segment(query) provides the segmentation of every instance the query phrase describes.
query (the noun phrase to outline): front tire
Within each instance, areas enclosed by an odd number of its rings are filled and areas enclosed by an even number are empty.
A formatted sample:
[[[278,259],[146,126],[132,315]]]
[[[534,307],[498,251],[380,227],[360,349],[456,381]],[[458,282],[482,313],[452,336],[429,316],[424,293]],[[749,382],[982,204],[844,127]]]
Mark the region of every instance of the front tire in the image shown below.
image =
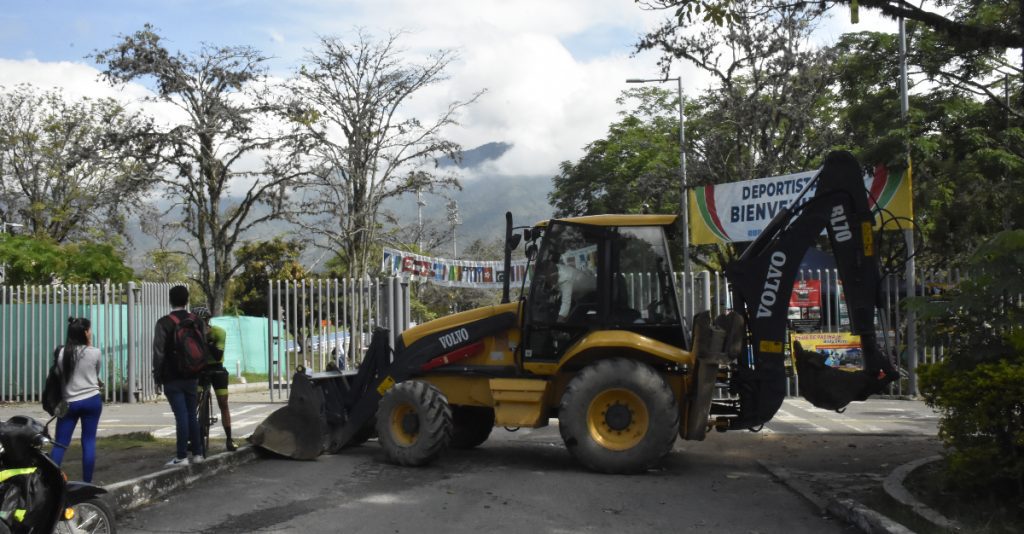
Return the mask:
[[[572,379],[563,394],[559,410],[559,429],[568,450],[583,464],[591,470],[607,473],[627,474],[643,472],[652,467],[671,450],[678,432],[680,417],[674,394],[662,376],[648,365],[624,358],[600,361],[585,368]]]
[[[73,517],[69,520],[62,520],[57,524],[56,532],[62,534],[69,533],[106,534],[116,534],[116,528],[114,520],[114,515],[109,506],[102,499],[94,498],[70,506],[74,511]]]
[[[389,461],[400,465],[417,466],[428,464],[437,458],[449,445],[452,435],[452,414],[446,398],[435,386],[422,381],[410,380],[396,385],[384,396],[379,405],[376,417],[376,428],[379,442],[384,450]]]

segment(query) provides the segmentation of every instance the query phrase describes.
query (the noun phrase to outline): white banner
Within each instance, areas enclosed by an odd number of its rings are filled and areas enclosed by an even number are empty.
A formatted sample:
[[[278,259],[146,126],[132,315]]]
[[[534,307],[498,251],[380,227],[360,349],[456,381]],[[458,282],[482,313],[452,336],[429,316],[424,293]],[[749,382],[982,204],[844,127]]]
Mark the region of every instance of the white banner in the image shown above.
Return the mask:
[[[775,215],[784,209],[792,206],[803,189],[807,188],[817,171],[809,171],[800,173],[725,184],[708,185],[689,191],[691,244],[702,244],[753,241]],[[884,209],[896,216],[909,220],[913,218],[910,168],[897,175],[890,175],[888,168],[883,165],[876,165],[872,173],[864,175],[864,184],[867,191],[871,209]],[[815,194],[814,188],[810,188],[800,202],[807,202]],[[892,222],[886,224],[886,229],[899,229],[904,223]]]
[[[388,275],[397,275],[407,273],[416,279],[447,286],[492,289],[501,288],[504,277],[504,261],[490,261],[456,260],[424,256],[388,248],[383,248],[382,271]],[[516,260],[511,263],[511,284],[514,286],[522,283],[526,276],[527,260]]]

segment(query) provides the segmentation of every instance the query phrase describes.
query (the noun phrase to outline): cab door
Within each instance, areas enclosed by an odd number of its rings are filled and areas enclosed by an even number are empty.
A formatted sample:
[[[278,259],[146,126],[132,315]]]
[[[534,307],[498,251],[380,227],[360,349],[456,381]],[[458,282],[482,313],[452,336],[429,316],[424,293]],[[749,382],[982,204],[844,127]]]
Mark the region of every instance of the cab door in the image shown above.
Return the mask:
[[[607,299],[600,297],[608,294],[605,256],[607,252],[606,241],[607,229],[603,227],[552,221],[545,231],[532,277],[526,312],[526,326],[523,357],[525,362],[546,362],[557,361],[569,346],[590,330],[601,325],[606,314]]]

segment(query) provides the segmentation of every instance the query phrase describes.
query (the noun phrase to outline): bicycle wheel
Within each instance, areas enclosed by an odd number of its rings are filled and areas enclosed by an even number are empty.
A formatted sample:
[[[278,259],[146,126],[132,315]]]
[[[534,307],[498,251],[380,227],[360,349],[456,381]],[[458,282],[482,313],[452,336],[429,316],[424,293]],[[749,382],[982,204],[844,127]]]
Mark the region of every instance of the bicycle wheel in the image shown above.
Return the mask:
[[[200,439],[202,446],[204,455],[209,455],[209,443],[210,431],[212,424],[212,396],[209,388],[203,388],[199,398],[198,407],[199,412],[198,416],[200,431]]]

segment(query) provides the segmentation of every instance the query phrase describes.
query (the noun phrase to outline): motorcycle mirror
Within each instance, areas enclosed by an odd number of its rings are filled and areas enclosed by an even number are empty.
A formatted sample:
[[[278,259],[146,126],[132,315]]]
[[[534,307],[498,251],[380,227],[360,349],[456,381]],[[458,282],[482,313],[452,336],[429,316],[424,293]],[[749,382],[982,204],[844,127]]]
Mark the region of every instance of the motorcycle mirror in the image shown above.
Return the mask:
[[[507,248],[511,251],[516,249],[520,243],[522,238],[519,234],[514,234],[510,236],[510,241]]]

